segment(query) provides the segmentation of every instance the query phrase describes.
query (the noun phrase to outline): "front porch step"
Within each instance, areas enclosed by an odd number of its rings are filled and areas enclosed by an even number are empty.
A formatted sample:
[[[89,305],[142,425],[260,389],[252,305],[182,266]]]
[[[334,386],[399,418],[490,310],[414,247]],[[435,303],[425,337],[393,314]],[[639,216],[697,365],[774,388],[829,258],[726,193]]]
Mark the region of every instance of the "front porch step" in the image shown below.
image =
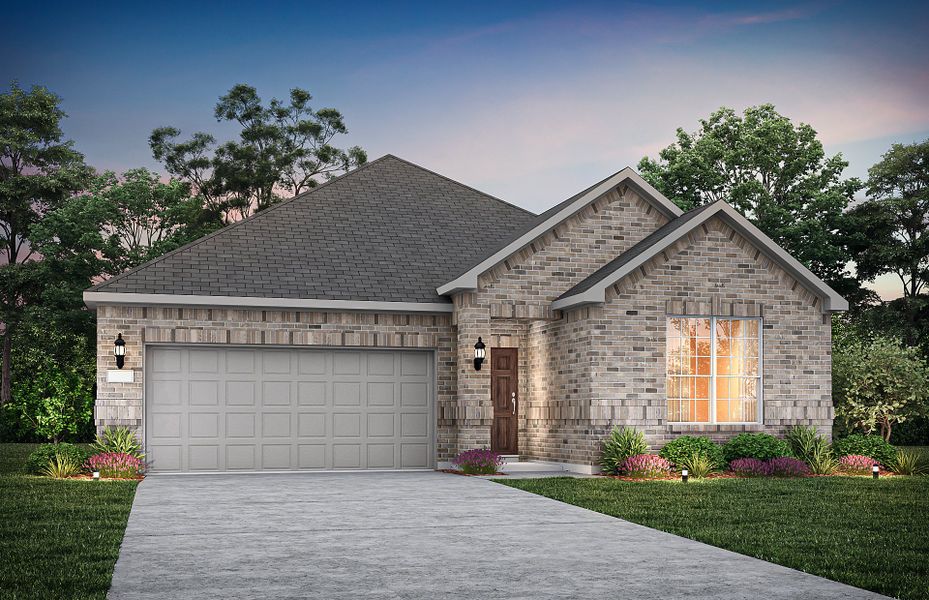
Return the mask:
[[[559,463],[529,460],[523,461],[505,461],[499,470],[504,473],[529,472],[544,472],[565,471],[564,465]]]

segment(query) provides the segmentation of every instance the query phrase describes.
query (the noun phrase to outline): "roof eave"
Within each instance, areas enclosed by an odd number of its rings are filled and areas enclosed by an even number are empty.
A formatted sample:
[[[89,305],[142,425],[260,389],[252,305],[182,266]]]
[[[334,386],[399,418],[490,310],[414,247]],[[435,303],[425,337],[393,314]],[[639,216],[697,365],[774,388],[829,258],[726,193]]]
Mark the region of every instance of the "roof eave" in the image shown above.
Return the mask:
[[[809,288],[813,288],[822,301],[821,308],[824,314],[847,311],[849,306],[847,300],[839,294],[774,242],[731,206],[721,200],[715,206],[651,247],[648,251],[643,253],[621,267],[586,291],[556,300],[552,304],[553,309],[564,310],[587,304],[604,303],[606,290],[656,255],[713,217],[719,216],[745,236],[756,246],[772,258],[793,277]]]
[[[548,219],[456,278],[436,289],[439,295],[447,295],[462,291],[477,290],[479,275],[498,264],[574,214],[579,210],[623,183],[632,185],[640,195],[651,201],[652,205],[670,219],[678,217],[684,212],[652,186],[630,167],[626,167],[590,190],[575,201]]]
[[[88,290],[83,293],[83,300],[88,307],[94,311],[98,305],[133,305],[186,307],[192,306],[290,310],[308,310],[362,312],[416,313],[451,313],[455,310],[453,304],[442,302],[407,302],[282,298],[193,295],[159,294],[104,292]]]

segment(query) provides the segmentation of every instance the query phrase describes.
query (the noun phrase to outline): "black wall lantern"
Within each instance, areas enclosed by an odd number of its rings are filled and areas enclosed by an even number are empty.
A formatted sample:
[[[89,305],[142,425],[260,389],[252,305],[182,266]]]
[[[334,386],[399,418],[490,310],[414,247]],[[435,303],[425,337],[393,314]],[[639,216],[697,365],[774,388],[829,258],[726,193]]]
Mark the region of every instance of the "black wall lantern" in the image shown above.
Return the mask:
[[[116,360],[116,364],[118,369],[122,369],[124,365],[125,354],[126,352],[125,346],[125,342],[122,337],[121,333],[119,333],[114,343],[114,353]]]
[[[479,371],[484,360],[486,356],[485,345],[482,341],[480,336],[478,340],[474,347],[475,351],[474,354],[474,368]]]

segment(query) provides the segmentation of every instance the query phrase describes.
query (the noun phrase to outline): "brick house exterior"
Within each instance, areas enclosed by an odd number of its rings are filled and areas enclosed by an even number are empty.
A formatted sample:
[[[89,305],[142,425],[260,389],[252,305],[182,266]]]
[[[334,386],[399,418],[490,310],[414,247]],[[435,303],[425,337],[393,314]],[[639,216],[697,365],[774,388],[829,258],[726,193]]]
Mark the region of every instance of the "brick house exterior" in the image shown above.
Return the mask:
[[[595,471],[602,439],[615,424],[641,429],[655,450],[680,433],[701,433],[721,440],[744,430],[780,434],[793,424],[812,424],[829,436],[832,421],[830,313],[848,308],[844,300],[723,202],[685,214],[628,168],[535,216],[389,155],[277,207],[88,290],[85,299],[98,315],[98,390],[95,415],[97,426],[130,425],[164,458],[162,470],[234,469],[230,447],[247,447],[255,468],[442,467],[463,449],[513,445],[504,452],[561,463],[574,470]],[[731,380],[761,382],[749,400],[739,397],[744,415],[757,406],[758,418],[744,422],[700,417],[701,422],[683,422],[669,417],[669,385],[669,319],[691,318],[715,324],[758,322],[756,370]],[[148,376],[156,355],[190,357],[193,349],[209,349],[226,366],[228,350],[270,348],[282,356],[279,370],[268,354],[256,358],[268,372],[283,373],[306,353],[320,354],[371,352],[395,353],[397,366],[425,351],[434,363],[432,378],[408,379],[400,366],[396,380],[368,374],[326,376],[323,407],[305,413],[297,394],[306,375],[274,375],[285,397],[272,397],[269,376],[196,375],[192,369]],[[719,400],[736,386],[714,368],[704,382],[715,391],[693,414],[717,415],[737,402]],[[405,390],[429,384],[431,407],[407,413]],[[202,378],[218,391],[203,410],[186,390]],[[227,404],[236,385],[256,389],[254,404],[235,409]],[[114,374],[113,341],[121,333],[126,342],[125,372]],[[428,461],[404,464],[404,452],[428,440]],[[499,371],[494,350],[515,348],[516,364]],[[254,423],[241,440],[228,429],[233,415]],[[343,409],[333,385],[362,391]],[[262,430],[269,414],[288,422],[281,433]],[[482,369],[475,369],[475,341],[486,342],[487,358]],[[381,409],[373,402],[378,384],[395,390]],[[304,448],[319,449],[320,462],[301,464]],[[431,423],[405,438],[406,423],[420,423],[426,414]],[[299,425],[308,416],[321,420],[312,436]],[[261,462],[279,449],[284,463]],[[510,435],[502,424],[512,417],[518,424]],[[164,426],[166,442],[147,430]],[[306,256],[303,246],[328,240]],[[739,342],[752,349],[757,340],[745,336]],[[747,353],[739,364],[755,363]],[[353,458],[340,464],[337,453]]]

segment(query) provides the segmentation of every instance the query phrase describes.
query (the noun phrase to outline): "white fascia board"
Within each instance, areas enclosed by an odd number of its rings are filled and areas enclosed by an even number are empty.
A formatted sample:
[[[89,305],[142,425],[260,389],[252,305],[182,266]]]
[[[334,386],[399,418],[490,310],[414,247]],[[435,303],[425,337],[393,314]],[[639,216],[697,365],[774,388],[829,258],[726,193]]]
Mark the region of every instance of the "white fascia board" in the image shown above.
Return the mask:
[[[777,262],[794,277],[816,292],[823,299],[822,308],[823,313],[835,312],[848,310],[848,303],[845,299],[762,232],[729,204],[719,201],[717,205],[660,241],[643,253],[621,267],[588,290],[553,302],[551,307],[557,311],[582,305],[606,303],[606,290],[659,253],[713,217],[719,215],[763,252]]]
[[[83,297],[85,304],[92,309],[101,304],[128,305],[151,305],[185,307],[198,306],[279,309],[300,309],[346,311],[389,312],[452,313],[455,307],[450,303],[431,303],[308,299],[245,297],[224,296],[124,293],[85,291]]]
[[[587,205],[624,182],[632,183],[658,209],[671,219],[682,215],[683,211],[642,178],[631,167],[627,167],[593,188],[566,207],[545,221],[453,280],[437,288],[438,295],[447,295],[458,291],[478,289],[478,276],[498,264],[568,218]]]

